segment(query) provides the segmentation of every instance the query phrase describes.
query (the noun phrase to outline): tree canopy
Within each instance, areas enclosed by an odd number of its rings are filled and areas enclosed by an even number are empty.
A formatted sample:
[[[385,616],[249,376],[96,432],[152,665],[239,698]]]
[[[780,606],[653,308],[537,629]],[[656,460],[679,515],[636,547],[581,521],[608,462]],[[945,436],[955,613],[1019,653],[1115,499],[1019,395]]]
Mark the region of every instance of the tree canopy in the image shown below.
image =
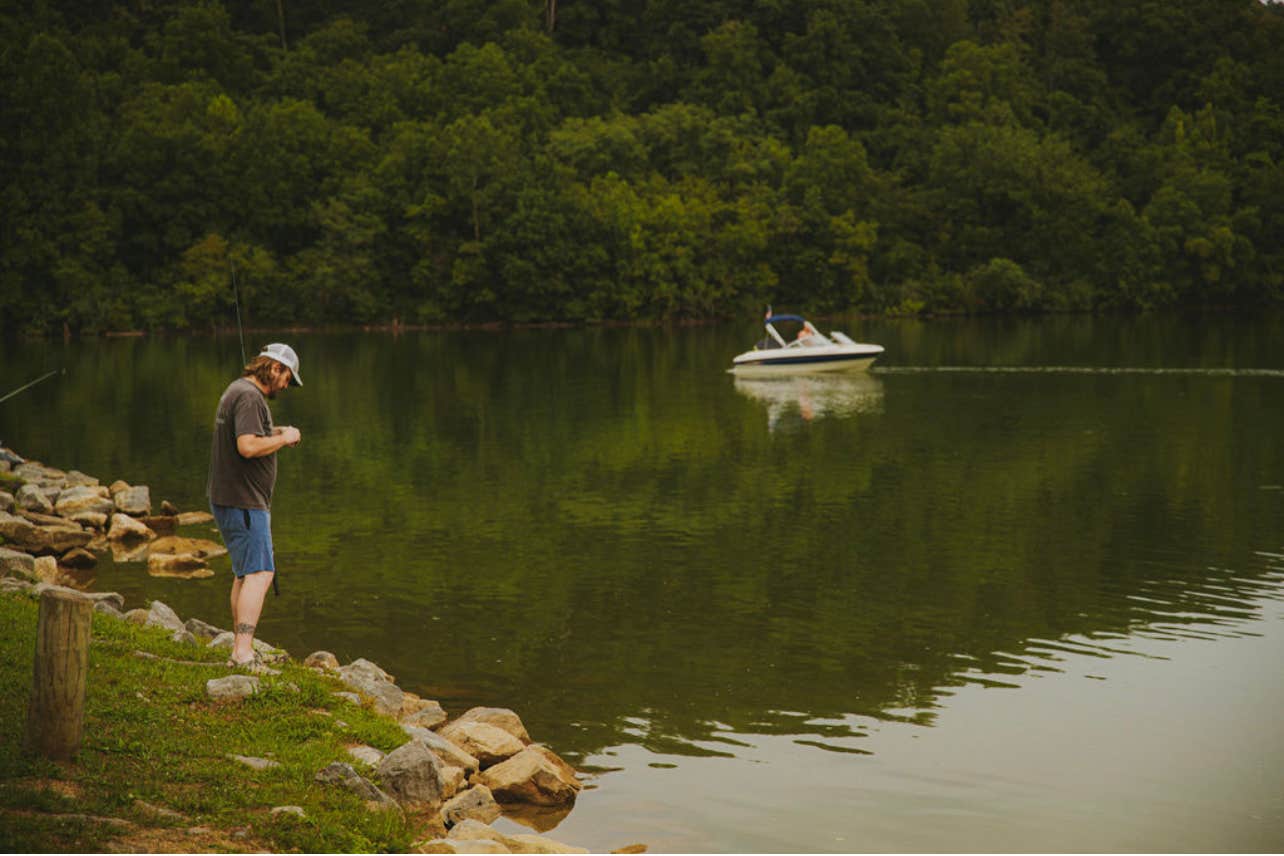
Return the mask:
[[[0,3],[0,195],[0,327],[5,332],[200,329],[232,323],[234,275],[247,319],[255,325],[713,318],[733,315],[772,301],[813,311],[1010,312],[1264,306],[1284,300],[1284,5],[1250,0],[942,0],[800,0],[794,3],[654,0],[364,0],[347,4],[186,0]]]

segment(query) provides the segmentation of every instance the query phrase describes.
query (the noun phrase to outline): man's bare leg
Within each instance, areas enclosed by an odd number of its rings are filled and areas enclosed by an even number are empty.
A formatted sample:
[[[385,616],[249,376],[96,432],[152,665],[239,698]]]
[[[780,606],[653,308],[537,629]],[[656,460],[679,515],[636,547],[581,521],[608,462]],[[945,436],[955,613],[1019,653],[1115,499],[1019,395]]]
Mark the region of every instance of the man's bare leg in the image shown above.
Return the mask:
[[[242,585],[242,578],[235,576],[231,588],[230,599],[232,622],[232,626],[234,629],[237,623],[238,603]]]
[[[254,655],[253,642],[256,626],[262,610],[267,591],[271,584],[275,572],[267,571],[247,574],[238,581],[239,587],[233,607],[235,643],[232,655],[233,660],[243,663],[252,659]]]

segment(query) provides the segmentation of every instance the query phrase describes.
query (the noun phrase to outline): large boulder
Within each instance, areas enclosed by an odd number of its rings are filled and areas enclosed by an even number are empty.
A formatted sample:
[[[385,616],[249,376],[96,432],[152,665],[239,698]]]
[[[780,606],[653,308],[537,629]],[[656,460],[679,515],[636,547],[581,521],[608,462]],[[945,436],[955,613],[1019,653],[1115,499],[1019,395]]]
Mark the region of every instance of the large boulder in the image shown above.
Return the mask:
[[[172,608],[157,600],[151,603],[147,618],[143,625],[161,627],[171,631],[182,630],[186,629],[182,621]]]
[[[0,511],[0,534],[14,547],[33,553],[54,553],[61,554],[78,547],[85,547],[93,536],[78,526],[68,524],[61,526],[39,526],[22,517]]]
[[[363,696],[370,699],[375,710],[385,716],[395,717],[399,715],[404,701],[404,692],[389,680],[380,677],[364,665],[368,661],[358,661],[339,669],[339,676],[343,683]]]
[[[115,507],[111,499],[104,496],[105,491],[101,488],[89,486],[79,486],[70,488],[61,492],[54,506],[55,511],[59,516],[68,517],[74,514],[85,511],[92,511],[107,514],[113,513]]]
[[[97,487],[100,483],[98,479],[73,469],[67,472],[63,480],[64,487],[68,488],[82,486],[88,486]]]
[[[35,568],[35,560],[32,555],[5,547],[0,547],[0,576],[15,575],[29,578],[34,576]]]
[[[174,536],[167,536],[156,539],[150,546],[152,553],[187,554],[203,558],[209,558],[227,555],[228,551],[225,546],[212,540]]]
[[[540,805],[561,805],[574,801],[581,787],[573,768],[545,747],[535,744],[527,747],[511,758],[480,773],[475,783],[486,785],[500,802],[522,802]]]
[[[318,772],[314,778],[320,784],[338,784],[351,791],[364,800],[384,806],[395,805],[395,801],[385,793],[363,777],[350,765],[341,762],[333,762]]]
[[[520,740],[502,729],[484,722],[457,720],[448,724],[440,730],[441,736],[453,743],[478,759],[483,769],[512,757],[522,751],[523,745]]]
[[[531,739],[519,716],[512,709],[492,707],[473,707],[457,718],[456,722],[482,722],[499,728],[511,734],[524,745],[531,744]]]
[[[60,558],[60,563],[66,567],[74,569],[88,569],[96,566],[98,561],[96,556],[91,552],[83,548],[77,548],[69,551]]]
[[[140,521],[129,515],[121,513],[116,513],[111,515],[111,524],[107,536],[110,541],[121,543],[136,542],[142,540],[151,540],[156,537],[154,532]]]
[[[184,624],[185,628],[194,635],[195,638],[205,641],[211,640],[215,638],[225,631],[221,629],[196,618],[189,618]]]
[[[435,732],[427,729],[403,724],[401,729],[411,737],[421,741],[447,765],[460,768],[470,775],[481,769],[478,759]]]
[[[110,495],[115,505],[116,509],[125,514],[136,517],[149,515],[151,511],[150,489],[146,486],[133,486]]]
[[[14,507],[15,499],[14,495],[4,490],[0,490],[0,511],[7,512],[11,512]]]
[[[34,577],[36,581],[54,584],[57,584],[59,580],[59,573],[57,561],[53,556],[40,556],[35,558],[35,566]]]
[[[50,515],[54,510],[54,505],[42,489],[36,485],[28,483],[22,485],[12,499],[11,504],[15,504],[19,508]]]
[[[424,699],[413,693],[406,692],[400,715],[400,722],[404,725],[412,725],[418,727],[432,729],[444,724],[449,717],[438,701]]]
[[[211,679],[206,682],[206,693],[213,701],[238,701],[258,692],[260,687],[260,680],[255,676],[239,674],[233,674],[221,678]]]
[[[214,575],[213,569],[209,569],[205,560],[197,556],[188,554],[175,554],[150,552],[147,559],[148,572],[150,576],[165,577],[173,577],[189,579],[210,577]]]
[[[453,781],[442,761],[420,741],[410,740],[387,755],[378,765],[379,778],[385,789],[401,803],[416,803],[439,804],[453,796],[458,786],[458,780]]]
[[[487,787],[483,785],[476,785],[465,790],[453,797],[442,806],[441,813],[442,820],[445,826],[452,827],[465,820],[474,820],[488,825],[502,815],[502,810]]]

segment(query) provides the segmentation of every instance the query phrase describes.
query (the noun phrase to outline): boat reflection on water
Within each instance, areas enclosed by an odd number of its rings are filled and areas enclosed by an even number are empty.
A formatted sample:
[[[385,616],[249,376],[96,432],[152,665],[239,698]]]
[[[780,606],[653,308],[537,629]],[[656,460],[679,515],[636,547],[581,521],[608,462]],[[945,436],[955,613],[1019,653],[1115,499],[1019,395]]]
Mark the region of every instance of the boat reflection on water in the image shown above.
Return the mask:
[[[858,414],[881,413],[883,405],[883,382],[877,377],[864,373],[844,373],[840,374],[805,374],[757,377],[735,376],[734,383],[736,391],[767,406],[768,429],[773,431],[795,427],[822,417],[850,417]]]

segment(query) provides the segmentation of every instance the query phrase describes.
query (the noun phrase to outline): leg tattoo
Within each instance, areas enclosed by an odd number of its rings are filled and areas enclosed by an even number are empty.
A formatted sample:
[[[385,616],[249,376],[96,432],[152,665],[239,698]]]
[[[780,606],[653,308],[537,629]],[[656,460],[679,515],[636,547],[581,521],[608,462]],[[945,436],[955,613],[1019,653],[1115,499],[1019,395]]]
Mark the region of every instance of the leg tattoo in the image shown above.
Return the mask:
[[[254,634],[257,625],[245,623],[237,623],[235,626],[235,633],[239,635],[244,634]]]

